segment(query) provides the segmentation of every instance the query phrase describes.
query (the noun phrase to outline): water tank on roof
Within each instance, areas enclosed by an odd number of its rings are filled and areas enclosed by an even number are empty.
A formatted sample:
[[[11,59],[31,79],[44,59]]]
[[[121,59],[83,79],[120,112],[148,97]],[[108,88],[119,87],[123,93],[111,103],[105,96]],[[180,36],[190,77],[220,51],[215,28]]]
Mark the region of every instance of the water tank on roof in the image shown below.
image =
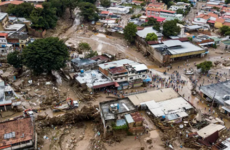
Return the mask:
[[[6,46],[7,45],[2,45],[2,48],[5,48]]]
[[[83,73],[84,73],[84,69],[81,69],[80,72]]]

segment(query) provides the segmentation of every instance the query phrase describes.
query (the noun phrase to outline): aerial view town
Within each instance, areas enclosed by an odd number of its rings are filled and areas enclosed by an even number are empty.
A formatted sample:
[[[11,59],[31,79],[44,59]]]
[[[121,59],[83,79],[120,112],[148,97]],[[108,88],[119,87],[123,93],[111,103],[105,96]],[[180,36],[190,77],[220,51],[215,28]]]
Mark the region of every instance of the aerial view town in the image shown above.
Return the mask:
[[[0,150],[230,150],[230,0],[72,0],[0,0]]]

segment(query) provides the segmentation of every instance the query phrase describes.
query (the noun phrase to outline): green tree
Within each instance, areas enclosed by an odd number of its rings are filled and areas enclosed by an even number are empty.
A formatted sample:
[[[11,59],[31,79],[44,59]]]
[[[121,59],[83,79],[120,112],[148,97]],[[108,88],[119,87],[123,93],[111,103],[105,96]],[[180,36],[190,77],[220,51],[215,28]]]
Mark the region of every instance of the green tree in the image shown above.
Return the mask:
[[[147,41],[156,41],[158,38],[156,34],[154,33],[148,33],[145,39]]]
[[[200,68],[203,73],[207,73],[211,68],[213,65],[211,61],[205,61],[199,64],[197,64],[197,67],[199,70]]]
[[[220,29],[221,34],[224,35],[225,35],[226,32],[230,31],[230,28],[227,26],[222,26]]]
[[[22,55],[19,53],[21,52],[15,51],[10,53],[7,55],[7,61],[10,65],[14,65],[12,66],[17,69],[22,68]]]
[[[85,59],[86,58],[90,58],[98,55],[97,51],[90,50],[90,53],[86,55]]]
[[[90,3],[95,4],[96,0],[84,0],[84,2],[86,2]]]
[[[109,0],[100,0],[101,6],[106,7],[110,7],[111,3],[111,1]]]
[[[23,4],[16,5],[10,4],[7,9],[7,13],[11,15],[13,15],[17,17],[22,17],[29,18],[29,17],[31,13],[34,8],[34,6],[30,3],[21,3]]]
[[[55,27],[58,19],[57,18],[55,8],[53,8],[51,7],[51,3],[47,2],[46,2],[44,3],[43,4],[43,8],[37,8],[33,9],[32,14],[31,12],[30,18],[32,22],[32,25],[30,25],[34,28],[40,29],[40,28],[44,29],[48,29],[53,28]]]
[[[79,43],[78,48],[79,51],[84,52],[82,51],[87,51],[91,50],[91,48],[89,44],[87,43],[81,42],[83,43]]]
[[[23,61],[26,66],[32,70],[35,74],[39,74],[45,72],[50,73],[52,69],[53,70],[58,70],[63,67],[65,67],[66,60],[68,60],[69,56],[68,49],[66,45],[65,46],[64,41],[60,40],[56,37],[48,37],[50,38],[38,39],[36,40],[23,49]]]
[[[141,4],[142,7],[146,5],[146,3],[144,2],[142,3]]]
[[[226,32],[225,33],[224,35],[230,35],[230,30]]]
[[[131,16],[131,19],[137,18],[137,16],[135,14]]]
[[[179,9],[175,12],[178,14],[180,14],[184,15],[184,10],[183,9]]]
[[[128,42],[133,43],[135,40],[136,33],[137,31],[137,26],[133,23],[128,23],[128,24],[124,29],[124,37]]]
[[[69,9],[70,15],[70,19],[73,19],[73,11],[79,4],[80,6],[80,0],[66,0],[65,3],[66,7],[70,8]]]
[[[158,31],[160,31],[160,23],[157,21],[158,20],[152,17],[148,17],[150,18],[147,18],[147,22],[141,26],[153,26],[153,30],[154,29]]]
[[[79,7],[81,11],[80,14],[84,19],[86,21],[97,21],[99,18],[97,11],[98,13],[98,11],[96,7],[96,6],[91,3],[87,2],[84,2],[80,3]]]
[[[51,6],[51,7],[56,9],[56,14],[58,17],[62,17],[66,9],[67,5],[66,6],[67,1],[65,0],[50,0]]]
[[[177,22],[174,20],[170,20],[172,21],[166,21],[163,25],[163,35],[167,37],[171,36],[175,36],[179,34],[180,32],[180,27],[177,26]]]
[[[230,0],[225,0],[225,3],[228,4],[230,3]]]

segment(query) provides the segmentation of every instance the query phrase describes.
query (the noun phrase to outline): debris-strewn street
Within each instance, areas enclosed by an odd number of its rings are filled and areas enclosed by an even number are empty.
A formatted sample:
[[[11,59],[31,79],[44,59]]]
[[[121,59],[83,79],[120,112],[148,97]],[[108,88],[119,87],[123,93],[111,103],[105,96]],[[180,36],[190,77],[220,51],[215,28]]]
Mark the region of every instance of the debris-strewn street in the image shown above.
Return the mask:
[[[35,3],[31,1],[13,1],[0,2],[0,91],[0,150],[20,149],[41,150],[180,150],[230,150],[230,38],[230,25],[229,21],[230,1],[211,1],[200,2],[192,0],[174,1],[115,1],[105,0],[81,2],[77,3],[72,1],[52,1]]]

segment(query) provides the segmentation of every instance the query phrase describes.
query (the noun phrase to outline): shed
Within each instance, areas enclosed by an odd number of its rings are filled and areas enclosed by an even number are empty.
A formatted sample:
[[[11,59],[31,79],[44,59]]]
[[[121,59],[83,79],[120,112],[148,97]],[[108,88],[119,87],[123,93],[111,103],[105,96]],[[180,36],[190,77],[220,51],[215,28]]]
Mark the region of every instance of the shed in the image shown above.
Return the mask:
[[[127,114],[124,116],[126,121],[131,129],[132,126],[133,128],[134,122],[134,121],[131,115],[129,114]]]

